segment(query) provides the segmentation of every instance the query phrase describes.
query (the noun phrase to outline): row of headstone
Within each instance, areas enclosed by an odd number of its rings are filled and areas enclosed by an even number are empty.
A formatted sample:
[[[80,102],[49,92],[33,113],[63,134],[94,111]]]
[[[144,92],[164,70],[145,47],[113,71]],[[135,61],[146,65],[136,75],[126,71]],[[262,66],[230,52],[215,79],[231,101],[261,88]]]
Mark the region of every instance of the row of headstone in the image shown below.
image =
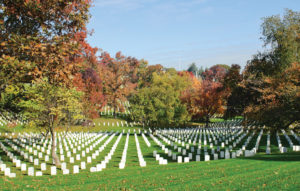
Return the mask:
[[[282,145],[279,134],[278,133],[277,131],[276,133],[276,137],[278,145],[279,151],[282,153],[286,153],[287,152],[287,148],[282,146]]]
[[[85,154],[88,153],[93,150],[95,146],[101,142],[107,135],[105,135],[98,141],[88,148],[87,147],[86,151],[82,151],[82,156],[85,157]],[[71,157],[71,152],[69,151],[67,151],[67,157],[69,157],[71,163],[74,163],[74,157]],[[76,156],[76,160],[80,160],[81,157],[80,154],[75,153],[77,152],[76,149],[73,149],[73,154],[77,155]],[[64,157],[63,152],[61,152],[60,159],[62,161],[66,160],[65,159],[65,155]],[[21,155],[24,155],[25,160],[27,157],[28,159],[28,155],[26,152],[25,155],[21,151]],[[49,156],[47,155],[45,155],[45,161],[49,161]],[[40,159],[41,158],[42,158],[42,152],[38,153]],[[34,155],[37,155],[37,150],[34,150]],[[29,152],[32,152],[32,148],[29,148]],[[80,151],[80,146],[78,146],[78,150]],[[32,157],[30,155],[29,159],[30,161]],[[51,153],[46,152],[49,154]],[[28,149],[28,147],[25,148]],[[68,148],[65,149],[68,150]],[[51,151],[49,150],[48,150],[49,152]],[[43,151],[43,146],[42,149]]]
[[[183,149],[180,147],[177,148],[177,145],[175,144],[167,138],[159,134],[157,136],[169,145],[174,146],[175,151],[177,149],[179,150],[177,151],[183,155],[184,156],[178,156],[179,160],[178,158],[177,160],[180,164],[182,161],[182,157],[185,157],[183,158],[185,162],[192,160],[200,161],[200,156],[201,150],[200,151],[199,147],[201,148],[201,145],[198,146],[197,153],[197,154],[194,160],[193,155],[194,150],[195,150],[193,146],[190,148],[191,152],[192,153],[187,153],[188,148],[189,150],[189,144],[185,145],[187,149]],[[176,160],[176,155],[175,153],[174,153],[163,145],[160,144],[160,142],[154,139],[155,142],[161,146],[163,151],[170,157],[172,156],[172,160]],[[237,154],[236,152],[231,152],[232,156],[230,156],[230,153],[228,148],[227,148],[225,154],[224,151],[221,151],[221,158],[229,159],[230,158],[236,158]],[[205,153],[204,158],[205,161],[209,161],[210,160],[210,156],[207,151],[207,147],[205,145],[204,149]],[[218,155],[219,154],[215,153],[212,143],[210,146],[214,160],[218,160]],[[154,151],[153,156],[156,157],[156,160],[160,160],[161,161],[157,155],[157,151]],[[218,152],[220,152],[220,147],[218,147]],[[232,149],[231,145],[230,148]]]
[[[286,133],[285,130],[281,129],[283,130],[281,130],[284,136],[289,144],[292,149],[293,147],[293,143],[289,137]]]
[[[271,154],[270,141],[270,132],[268,132],[267,135],[267,143],[266,150],[266,154]]]
[[[33,161],[34,165],[38,165],[39,162],[38,159],[32,159],[32,156],[30,156],[30,161],[31,159],[30,163],[31,162]],[[81,162],[81,168],[84,169],[85,167],[85,162]],[[77,168],[78,167],[74,166],[73,171],[74,172],[76,173],[77,172]],[[80,160],[80,154],[79,157],[77,153],[76,158],[78,160]],[[41,168],[43,169],[44,167],[43,168],[43,163],[41,164],[42,166]],[[72,163],[72,159],[70,159],[71,161]],[[66,173],[64,172],[64,174],[68,174]],[[37,174],[39,174],[38,171]],[[88,159],[89,161],[89,156]],[[74,163],[74,158],[73,161]],[[56,173],[51,173],[54,174]],[[30,172],[30,169],[29,170]],[[66,170],[67,172],[67,169]]]
[[[150,147],[151,145],[149,141],[145,135],[146,134],[142,133],[142,136],[147,146]]]
[[[146,166],[146,162],[143,157],[140,146],[137,135],[138,134],[134,133],[136,144],[137,151],[138,155],[139,163],[141,167],[145,167]]]
[[[91,167],[90,170],[90,172],[98,172],[103,170],[101,169],[105,169],[107,164],[108,164],[112,157],[122,137],[122,133],[120,133],[116,141],[113,145],[113,146],[110,151],[105,157],[103,161],[102,159],[101,163],[98,163],[95,167]],[[113,134],[114,137],[117,134]]]
[[[12,152],[10,152],[4,144],[0,142],[0,147],[6,154],[9,158],[15,165],[16,166],[20,167],[20,163],[19,161],[17,162],[18,159],[17,158]],[[10,178],[14,178],[16,177],[16,173],[13,173],[9,167],[1,160],[1,157],[0,160],[1,171],[4,171],[4,175],[10,177]],[[14,163],[18,163],[17,165]]]
[[[298,142],[299,145],[300,143],[300,137],[295,134],[293,130],[290,130],[290,132]]]
[[[282,132],[290,146],[293,150],[294,151],[300,151],[300,145],[295,145],[293,143],[289,136],[286,134],[285,130],[282,130]],[[300,144],[300,139],[291,129],[290,131],[291,133],[294,137],[299,143]]]
[[[169,135],[167,135],[168,137],[169,138],[174,141],[182,145],[183,147],[185,144],[183,140],[181,143],[181,140],[176,138],[177,137],[173,137]],[[231,149],[236,146],[236,144],[240,141],[233,142],[233,145],[228,146],[232,148]],[[211,143],[209,144],[210,148],[213,148],[214,147],[213,143]],[[223,142],[221,143],[223,149],[225,147],[225,143]],[[229,143],[227,139],[225,142],[226,142],[226,145],[230,144]],[[228,139],[231,141],[235,140],[234,139],[233,137],[232,139],[230,138]],[[204,141],[204,145],[206,145],[207,144],[205,140]],[[201,141],[198,142],[200,142],[199,145],[201,149]],[[162,137],[161,137],[164,141],[166,139]],[[158,135],[159,137],[162,135]],[[190,139],[189,142],[190,143],[191,143]],[[188,147],[188,144],[187,145]]]
[[[178,144],[182,144],[183,147],[186,143],[187,140],[190,145],[191,143],[195,145],[197,141],[198,134],[197,133],[194,139],[195,140],[190,140],[193,138],[194,132],[191,136],[191,138],[187,138],[189,137],[187,136],[186,135],[184,140],[181,140],[181,137],[169,135],[166,136],[168,137],[172,140],[178,143]],[[230,136],[228,140],[224,139],[225,141],[226,142],[222,142],[222,147],[225,147],[225,143],[227,146],[229,143],[229,141],[231,141],[236,138],[237,135],[231,137]],[[211,148],[212,146],[211,141],[214,140],[214,144],[217,145],[218,143],[218,142],[215,138],[213,134],[212,140],[209,135],[208,133],[207,135],[209,140],[209,144]],[[206,139],[205,132],[204,133],[204,145],[206,145],[208,144]],[[199,140],[199,144],[201,143],[201,139],[202,131],[201,129]],[[219,141],[222,141],[220,138]],[[239,132],[239,133],[240,134],[242,131]],[[175,133],[176,135],[176,132]]]
[[[124,102],[120,104],[122,105],[122,106],[125,110],[124,112],[120,113],[120,109],[118,106],[115,110],[113,107],[108,106],[104,106],[101,111],[101,113],[100,111],[101,115],[112,115],[114,111],[117,113],[119,113],[125,115],[130,114],[129,108],[130,106],[129,102]]]
[[[13,124],[22,125],[26,123],[28,122],[22,119],[24,118],[20,115],[19,114],[15,114],[7,112],[4,114],[0,112],[0,126],[5,126],[9,124]]]
[[[119,168],[122,169],[126,168],[125,167],[127,154],[129,139],[129,137],[130,133],[128,132],[126,137],[126,141],[124,146],[124,150],[123,151],[121,160],[119,164]]]

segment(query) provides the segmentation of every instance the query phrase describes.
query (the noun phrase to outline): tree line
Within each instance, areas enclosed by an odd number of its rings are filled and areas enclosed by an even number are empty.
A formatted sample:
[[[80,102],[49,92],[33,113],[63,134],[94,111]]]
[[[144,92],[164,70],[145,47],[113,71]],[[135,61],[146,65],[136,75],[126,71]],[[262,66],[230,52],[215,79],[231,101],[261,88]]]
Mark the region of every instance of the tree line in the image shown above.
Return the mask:
[[[88,119],[101,117],[100,111],[105,105],[114,108],[114,114],[125,111],[124,102],[130,101],[130,119],[150,127],[174,127],[184,125],[190,121],[200,121],[208,123],[213,115],[219,115],[227,119],[237,116],[243,116],[245,122],[254,121],[259,125],[266,125],[273,128],[286,128],[290,125],[299,123],[300,94],[299,87],[300,68],[299,64],[300,48],[300,13],[287,9],[283,18],[278,15],[264,18],[262,25],[262,38],[267,51],[258,53],[249,61],[243,71],[239,65],[217,65],[204,69],[193,64],[185,71],[177,71],[171,68],[165,68],[160,65],[149,65],[147,61],[124,55],[120,52],[113,56],[90,45],[86,40],[89,33],[86,26],[90,17],[89,10],[92,1],[67,0],[63,1],[6,0],[0,2],[1,9],[0,16],[1,39],[0,48],[0,110],[20,113],[30,121],[29,125],[41,127],[46,127],[46,133],[53,133],[54,128],[61,125],[68,126],[81,119]]]

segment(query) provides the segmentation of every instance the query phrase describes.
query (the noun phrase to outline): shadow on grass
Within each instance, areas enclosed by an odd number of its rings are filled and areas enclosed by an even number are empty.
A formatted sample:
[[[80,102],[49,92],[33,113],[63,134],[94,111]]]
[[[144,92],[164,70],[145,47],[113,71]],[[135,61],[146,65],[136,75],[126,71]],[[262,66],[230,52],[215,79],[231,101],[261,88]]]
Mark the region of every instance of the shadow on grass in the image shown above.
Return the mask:
[[[276,153],[268,155],[264,154],[258,154],[252,157],[244,157],[238,159],[256,160],[273,161],[286,161],[284,162],[293,161],[300,161],[300,152],[288,152],[290,153],[286,153],[280,154],[282,153]]]

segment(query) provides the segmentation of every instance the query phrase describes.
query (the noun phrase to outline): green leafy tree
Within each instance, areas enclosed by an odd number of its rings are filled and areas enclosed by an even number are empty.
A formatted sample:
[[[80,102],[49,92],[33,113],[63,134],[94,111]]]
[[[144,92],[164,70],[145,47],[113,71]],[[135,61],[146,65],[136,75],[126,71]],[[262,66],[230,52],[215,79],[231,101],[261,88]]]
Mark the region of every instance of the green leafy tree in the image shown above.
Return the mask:
[[[182,76],[177,74],[175,70],[169,69],[164,74],[158,75],[157,73],[153,73],[153,77],[150,85],[137,90],[137,92],[130,98],[132,118],[137,121],[141,122],[152,127],[164,127],[177,126],[182,124],[190,119],[190,117],[188,113],[185,105],[180,102],[180,96],[182,91],[189,86],[189,82],[187,76]]]
[[[193,73],[196,77],[198,74],[198,68],[195,63],[192,63],[187,70],[187,71]]]
[[[262,24],[262,35],[263,33],[262,39],[264,42],[264,46],[271,46],[271,51],[269,54],[273,56],[272,62],[273,64],[271,68],[276,72],[280,73],[283,70],[288,67],[293,63],[300,62],[300,12],[293,11],[288,9],[286,9],[285,15],[282,17],[279,15],[272,16],[264,18],[264,22]]]
[[[81,101],[80,101],[82,94],[74,89],[71,89],[64,86],[55,86],[50,83],[45,77],[44,79],[35,81],[33,84],[25,84],[25,95],[27,99],[20,102],[19,106],[23,108],[23,116],[31,122],[33,122],[36,127],[46,134],[43,134],[46,136],[50,133],[52,141],[52,157],[54,160],[56,165],[59,166],[60,162],[56,154],[56,144],[55,129],[60,125],[66,126],[68,127],[72,124],[77,120],[82,118],[84,116],[81,115],[82,107]]]
[[[148,65],[148,62],[144,60],[141,60],[140,62],[140,66],[138,72],[138,84],[137,88],[141,88],[146,87],[150,85],[153,78],[153,73],[162,74],[164,71],[162,66],[158,64],[156,65]]]

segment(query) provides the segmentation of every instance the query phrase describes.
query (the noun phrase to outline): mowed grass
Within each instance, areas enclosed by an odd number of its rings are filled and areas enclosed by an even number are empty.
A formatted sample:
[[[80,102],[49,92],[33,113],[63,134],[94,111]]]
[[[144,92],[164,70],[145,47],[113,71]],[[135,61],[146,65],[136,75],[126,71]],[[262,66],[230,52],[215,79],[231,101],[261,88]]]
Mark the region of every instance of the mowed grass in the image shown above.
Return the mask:
[[[143,155],[147,163],[147,167],[143,168],[139,167],[135,140],[133,135],[130,136],[125,169],[121,170],[117,167],[120,162],[126,138],[124,134],[110,162],[103,171],[93,173],[89,172],[90,164],[86,170],[81,170],[79,174],[63,175],[58,169],[58,175],[54,176],[46,175],[42,177],[30,177],[26,175],[21,175],[19,170],[14,170],[17,174],[16,178],[12,179],[5,177],[1,172],[0,184],[0,190],[106,190],[300,190],[300,152],[292,152],[280,154],[274,149],[272,155],[266,155],[262,153],[258,154],[254,157],[212,161],[206,162],[193,162],[182,164],[178,164],[172,161],[168,157],[169,165],[158,165],[158,163],[152,155],[153,150],[157,150],[159,154],[163,155],[162,151],[148,135],[147,137],[151,144],[151,147],[147,147],[145,142],[141,136],[137,136],[139,141]],[[107,147],[99,156],[96,161],[100,162],[108,152],[117,138],[117,135],[107,146]],[[265,134],[261,142],[262,148],[266,143]],[[273,135],[270,139],[274,139]]]
[[[104,117],[91,120],[96,125],[92,124],[91,126],[71,126],[68,130],[67,127],[60,126],[55,130],[58,132],[64,131],[75,132],[89,132],[110,131],[120,131],[120,133],[123,129],[127,131],[127,130],[132,129],[130,130],[142,128],[141,127],[134,125],[135,126],[130,126],[128,121],[128,126],[124,123],[127,121],[119,118],[108,117]],[[40,130],[36,128],[30,127],[26,127],[19,125],[15,127],[12,127],[0,126],[0,133],[17,133],[28,132],[28,133],[32,132],[36,133],[40,133]],[[121,126],[121,122],[123,122],[123,127]],[[119,126],[117,126],[117,123],[119,123]]]
[[[90,132],[109,131],[117,131],[121,132],[122,130],[126,130],[132,129],[130,130],[141,128],[137,126],[130,126],[128,121],[128,126],[125,124],[126,120],[115,118],[111,118],[105,117],[103,118],[98,118],[93,120],[93,123],[95,123],[95,125],[89,126],[83,127],[85,126],[72,126],[69,130],[69,131],[74,132]],[[57,130],[59,131],[64,131],[67,129],[63,127],[62,127]],[[121,122],[123,122],[123,127],[121,126]],[[117,127],[117,122],[120,125],[118,126]],[[105,122],[105,126],[104,124]]]
[[[76,175],[63,175],[39,177],[33,177],[23,176],[12,179],[1,177],[0,182],[1,190],[30,190],[34,189],[39,190],[243,190],[300,190],[300,153],[289,153],[287,154],[257,155],[251,158],[243,158],[227,160],[222,160],[206,162],[194,162],[183,164],[170,163],[164,166],[153,165],[143,168],[136,166],[128,166],[122,170],[115,168],[109,168],[97,173],[82,172]]]

